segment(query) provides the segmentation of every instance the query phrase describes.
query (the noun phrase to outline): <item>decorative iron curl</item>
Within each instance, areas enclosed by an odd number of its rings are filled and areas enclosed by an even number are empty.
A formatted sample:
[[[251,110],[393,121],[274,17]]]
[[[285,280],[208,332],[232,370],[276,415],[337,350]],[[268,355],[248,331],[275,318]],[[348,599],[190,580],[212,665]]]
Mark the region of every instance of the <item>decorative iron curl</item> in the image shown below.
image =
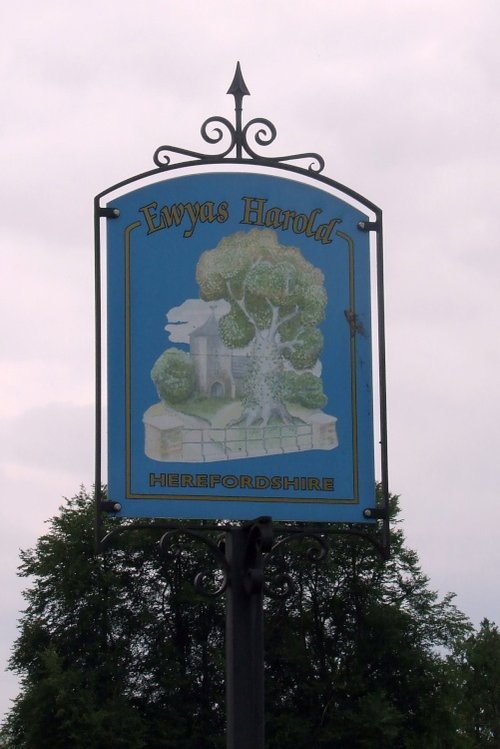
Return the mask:
[[[201,135],[206,142],[213,144],[219,143],[224,137],[224,135],[229,135],[231,140],[228,148],[224,151],[218,154],[217,153],[217,158],[223,158],[230,153],[233,148],[235,147],[237,134],[234,127],[230,121],[223,117],[214,116],[207,119],[203,124],[201,128]],[[208,129],[210,125],[215,125],[212,129],[215,135],[211,135]],[[225,134],[220,125],[224,126],[228,132]]]
[[[314,545],[308,547],[305,553],[308,560],[314,564],[319,564],[325,562],[328,556],[329,551],[329,547],[326,539],[318,533],[309,531],[306,529],[289,532],[290,534],[282,537],[275,543],[267,556],[265,561],[266,565],[272,560],[272,556],[275,552],[291,542],[307,539],[312,540]],[[270,598],[279,599],[286,599],[294,593],[296,587],[291,575],[286,572],[281,571],[270,574],[268,580],[265,584],[264,591]]]
[[[277,135],[277,129],[271,121],[263,118],[255,118],[247,123],[243,129],[242,136],[242,145],[244,150],[251,158],[269,163],[271,165],[283,162],[296,161],[306,159],[313,159],[307,168],[307,170],[315,173],[319,173],[324,169],[325,163],[323,158],[318,154],[313,152],[293,154],[293,155],[269,157],[263,156],[254,151],[249,142],[250,129],[257,125],[263,126],[258,129],[253,135],[254,142],[261,146],[268,146],[273,143]]]
[[[170,154],[178,154],[187,156],[191,159],[195,159],[201,162],[210,160],[208,156],[204,154],[190,150],[168,145],[162,145],[154,152],[153,159],[154,163],[160,168],[165,169],[170,167],[172,159]]]
[[[171,154],[179,154],[201,162],[209,162],[222,160],[235,148],[236,140],[236,132],[234,127],[230,121],[223,117],[214,116],[207,119],[202,125],[200,131],[204,141],[211,144],[216,144],[221,142],[228,134],[230,138],[229,146],[221,152],[210,154],[206,154],[199,152],[168,145],[162,145],[155,152],[153,156],[153,160],[156,165],[161,168],[168,168],[171,164]],[[213,127],[212,134],[209,130],[209,126],[217,124],[218,126]],[[226,134],[222,128],[226,129]]]
[[[178,543],[180,538],[184,536],[197,541],[201,541],[208,549],[212,555],[222,575],[222,579],[219,585],[213,588],[213,578],[214,572],[211,570],[201,570],[195,576],[193,583],[195,590],[201,594],[209,598],[215,598],[223,594],[227,587],[229,579],[229,566],[221,547],[220,541],[216,542],[207,536],[202,532],[184,528],[178,528],[169,530],[163,534],[159,542],[160,553],[164,557],[172,556],[179,558],[182,554],[184,550]]]
[[[246,124],[242,131],[242,137],[243,145],[246,151],[251,157],[259,158],[261,157],[251,149],[248,140],[249,133],[259,146],[267,146],[273,143],[277,136],[277,130],[275,126],[270,120],[263,118],[254,118]],[[255,132],[251,133],[251,129],[255,126],[261,126]]]
[[[314,151],[281,156],[270,157],[262,155],[255,150],[255,144],[259,147],[267,147],[275,141],[278,130],[270,120],[263,118],[254,118],[242,127],[242,97],[250,94],[243,79],[240,67],[238,63],[234,80],[228,92],[234,96],[236,117],[234,126],[227,118],[220,116],[209,117],[201,126],[201,135],[204,141],[212,145],[219,144],[225,137],[229,137],[229,145],[222,151],[210,154],[203,153],[170,145],[162,145],[154,152],[153,161],[161,169],[172,167],[172,154],[188,157],[190,163],[197,162],[201,164],[220,163],[227,159],[234,163],[244,163],[250,160],[263,165],[280,167],[283,163],[309,159],[310,163],[305,167],[301,167],[307,172],[318,174],[323,171],[325,164],[324,159]],[[234,150],[236,155],[230,156]],[[175,165],[181,166],[184,162]]]
[[[244,566],[244,586],[248,596],[261,591],[271,598],[278,599],[285,599],[292,595],[296,587],[291,574],[279,568],[279,563],[274,563],[277,568],[273,570],[273,556],[286,545],[296,541],[311,540],[312,544],[305,551],[306,558],[313,564],[323,563],[329,555],[329,536],[338,535],[368,541],[380,554],[383,559],[388,559],[388,551],[375,536],[356,529],[282,526],[278,531],[279,539],[274,543],[274,528],[270,517],[261,517],[249,524],[245,543]],[[131,531],[146,530],[161,534],[159,545],[160,554],[165,557],[180,557],[183,552],[182,546],[178,542],[182,536],[195,541],[201,541],[212,555],[221,575],[220,583],[214,585],[215,570],[202,570],[197,572],[192,582],[196,591],[208,598],[217,598],[226,592],[231,580],[231,565],[227,558],[224,539],[234,526],[223,524],[198,528],[167,523],[155,524],[137,522],[112,529],[102,540],[100,548],[104,551],[115,538]],[[217,541],[206,533],[215,533],[220,534]]]

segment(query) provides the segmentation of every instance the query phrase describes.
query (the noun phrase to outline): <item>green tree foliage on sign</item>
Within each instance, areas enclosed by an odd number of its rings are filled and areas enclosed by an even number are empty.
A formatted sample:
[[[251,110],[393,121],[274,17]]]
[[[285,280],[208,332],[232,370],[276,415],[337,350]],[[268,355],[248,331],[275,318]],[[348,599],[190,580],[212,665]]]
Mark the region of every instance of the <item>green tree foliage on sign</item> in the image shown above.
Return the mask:
[[[287,411],[282,390],[285,360],[294,370],[302,371],[314,368],[323,347],[323,338],[318,326],[324,318],[327,300],[323,272],[304,259],[298,248],[279,244],[275,231],[267,230],[253,230],[249,232],[240,232],[224,238],[216,248],[203,253],[197,265],[196,278],[199,285],[201,298],[206,301],[224,300],[230,304],[230,311],[219,320],[219,335],[228,348],[240,348],[253,344],[252,366],[245,385],[244,411],[242,420],[249,426],[261,421],[265,426],[273,416],[283,422],[293,421]]]
[[[193,393],[195,386],[195,369],[189,353],[173,347],[166,350],[156,361],[151,372],[151,377],[156,387],[159,398],[168,405],[183,402]]]
[[[309,371],[301,374],[292,371],[288,371],[283,374],[283,399],[294,402],[309,408],[323,408],[327,402],[327,398],[323,391],[322,380]]]
[[[93,499],[84,490],[64,505],[34,549],[22,552],[20,573],[29,580],[19,637],[14,646],[10,667],[21,675],[21,689],[2,730],[3,746],[12,749],[109,749],[221,749],[225,746],[224,643],[224,600],[203,600],[190,585],[196,573],[212,565],[204,546],[195,544],[187,551],[161,559],[156,545],[161,532],[156,521],[147,522],[148,530],[121,534],[103,560],[93,553]],[[269,571],[269,584],[286,572],[291,576],[296,591],[288,599],[265,599],[267,742],[268,749],[292,749],[313,744],[322,748],[455,749],[496,744],[470,744],[463,700],[472,706],[473,666],[485,648],[491,656],[498,644],[498,634],[491,624],[474,636],[466,619],[453,604],[452,595],[439,599],[419,567],[417,555],[406,547],[402,529],[396,523],[391,560],[384,565],[371,545],[353,537],[333,536],[329,560],[318,566],[307,558],[308,541],[283,544]],[[128,522],[110,518],[107,528],[120,527]]]

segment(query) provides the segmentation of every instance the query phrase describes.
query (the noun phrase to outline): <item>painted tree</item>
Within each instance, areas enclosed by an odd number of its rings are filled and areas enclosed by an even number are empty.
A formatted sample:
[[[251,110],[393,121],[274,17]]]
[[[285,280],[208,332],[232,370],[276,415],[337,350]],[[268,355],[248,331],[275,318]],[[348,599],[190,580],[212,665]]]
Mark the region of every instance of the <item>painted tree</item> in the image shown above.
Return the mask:
[[[247,426],[260,422],[266,425],[273,416],[287,423],[292,419],[285,406],[283,394],[283,375],[286,369],[285,364],[299,372],[311,369],[316,363],[323,346],[323,337],[317,325],[324,319],[327,300],[323,273],[305,259],[297,248],[280,244],[275,233],[270,230],[252,230],[223,238],[216,248],[203,253],[198,263],[196,275],[202,299],[207,301],[226,300],[230,305],[230,311],[219,320],[219,333],[226,346],[233,349],[253,344],[252,361],[245,388],[243,420]]]
[[[286,371],[283,379],[284,387],[284,394],[287,401],[295,402],[309,408],[323,408],[327,402],[327,398],[323,391],[321,378],[317,377],[311,372],[298,373],[294,371]]]
[[[157,389],[158,394],[161,400],[168,404],[175,404],[186,400],[193,392],[195,385],[195,372],[194,365],[189,354],[177,348],[169,348],[158,358],[153,367],[151,373],[151,377]]]

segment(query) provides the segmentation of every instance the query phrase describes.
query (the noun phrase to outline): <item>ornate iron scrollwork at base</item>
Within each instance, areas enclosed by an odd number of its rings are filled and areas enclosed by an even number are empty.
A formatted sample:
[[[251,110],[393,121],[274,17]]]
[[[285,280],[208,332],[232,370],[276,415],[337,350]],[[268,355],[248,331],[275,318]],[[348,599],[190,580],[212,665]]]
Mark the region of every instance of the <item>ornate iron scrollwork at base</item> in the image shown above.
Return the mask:
[[[171,556],[179,556],[184,550],[179,544],[183,537],[192,540],[198,541],[205,545],[217,565],[220,579],[216,580],[214,586],[214,575],[212,571],[202,570],[196,574],[193,583],[196,591],[209,598],[218,597],[226,591],[229,580],[230,568],[224,553],[224,545],[222,537],[217,542],[201,531],[190,528],[180,528],[167,530],[161,537],[159,543],[160,554],[167,559]]]
[[[198,593],[208,598],[216,598],[224,594],[231,584],[232,574],[231,565],[226,554],[226,538],[234,530],[245,530],[244,571],[244,587],[247,594],[261,593],[273,599],[285,599],[292,595],[295,589],[295,584],[290,573],[280,568],[279,554],[292,544],[309,541],[310,545],[304,550],[304,556],[312,565],[325,563],[330,553],[329,537],[333,535],[357,537],[372,544],[382,557],[386,556],[384,548],[375,536],[351,529],[298,526],[283,524],[274,526],[270,517],[261,517],[252,522],[239,525],[225,524],[198,526],[175,524],[151,524],[139,522],[122,526],[108,533],[102,541],[102,549],[108,548],[114,539],[127,532],[147,530],[160,535],[158,543],[160,556],[166,560],[178,558],[182,555],[188,555],[193,543],[201,544],[209,554],[214,564],[213,568],[199,569],[191,582]]]

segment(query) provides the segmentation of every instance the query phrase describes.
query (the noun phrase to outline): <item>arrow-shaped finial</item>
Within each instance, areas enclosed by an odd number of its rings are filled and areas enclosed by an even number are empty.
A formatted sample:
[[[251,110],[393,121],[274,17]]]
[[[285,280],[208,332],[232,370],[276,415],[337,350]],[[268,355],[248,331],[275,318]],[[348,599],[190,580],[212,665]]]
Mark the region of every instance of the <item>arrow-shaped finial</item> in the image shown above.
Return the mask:
[[[168,145],[159,147],[154,154],[154,161],[159,170],[177,166],[171,164],[171,153],[188,157],[199,163],[223,163],[226,158],[228,163],[242,162],[241,163],[251,162],[285,168],[285,162],[308,158],[311,162],[307,169],[307,173],[320,173],[324,167],[324,160],[318,154],[310,152],[277,157],[262,156],[254,151],[253,144],[259,146],[267,146],[274,142],[277,132],[273,123],[262,117],[250,119],[243,128],[242,119],[242,101],[244,96],[249,96],[250,92],[244,80],[241,70],[240,62],[237,62],[235,72],[227,94],[233,96],[235,101],[235,124],[225,117],[213,116],[206,119],[201,128],[201,133],[204,140],[210,144],[216,144],[224,139],[222,150],[216,154],[206,154]],[[298,166],[295,168],[301,172],[306,172],[305,168]],[[193,162],[180,162],[181,166]],[[235,157],[231,155],[235,150]]]
[[[239,159],[242,155],[242,141],[243,137],[242,130],[242,100],[245,95],[251,95],[244,81],[239,61],[237,63],[236,69],[233,80],[227,92],[229,94],[234,96],[235,104],[235,136],[236,154]]]
[[[241,102],[244,95],[250,95],[250,92],[247,87],[244,80],[241,70],[240,62],[238,60],[236,67],[235,73],[231,84],[226,94],[234,95],[236,106],[241,106]]]

